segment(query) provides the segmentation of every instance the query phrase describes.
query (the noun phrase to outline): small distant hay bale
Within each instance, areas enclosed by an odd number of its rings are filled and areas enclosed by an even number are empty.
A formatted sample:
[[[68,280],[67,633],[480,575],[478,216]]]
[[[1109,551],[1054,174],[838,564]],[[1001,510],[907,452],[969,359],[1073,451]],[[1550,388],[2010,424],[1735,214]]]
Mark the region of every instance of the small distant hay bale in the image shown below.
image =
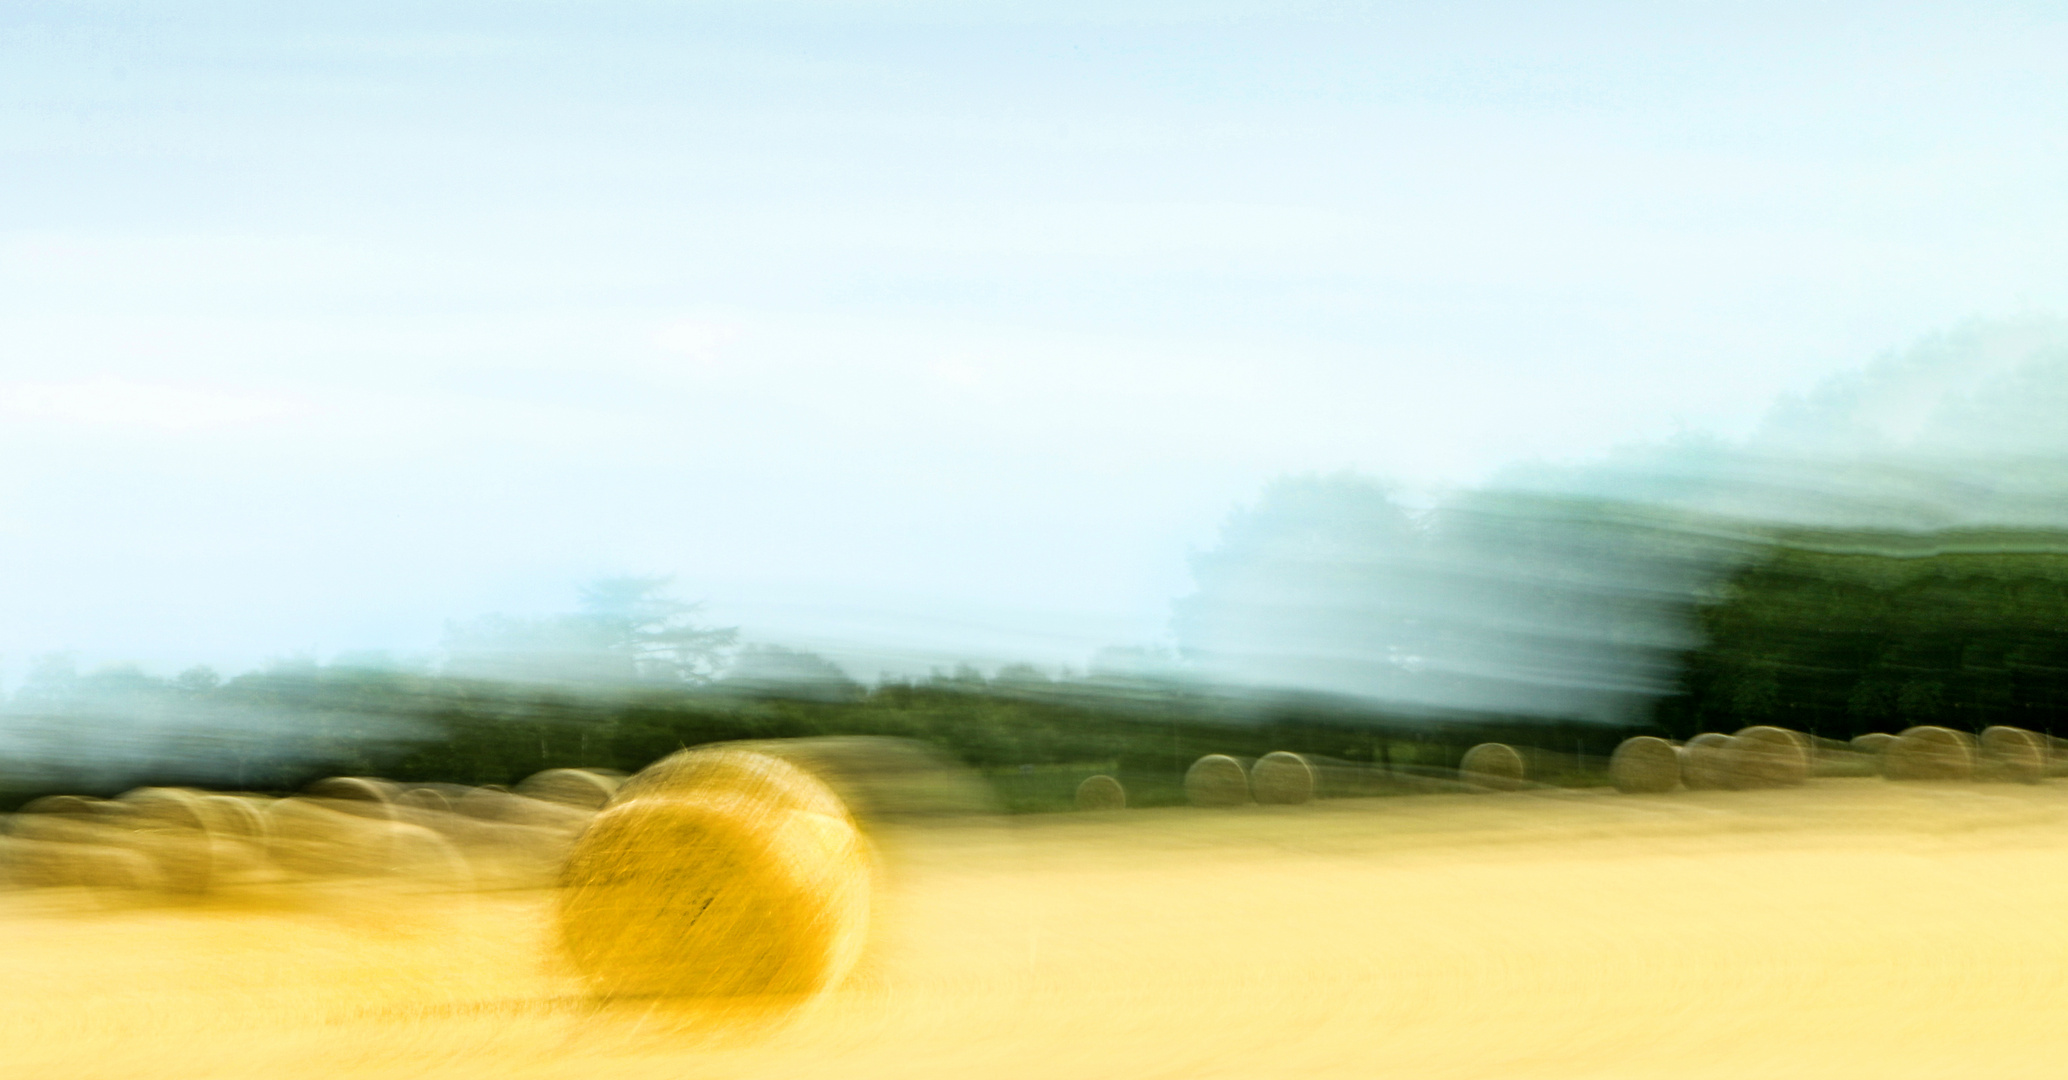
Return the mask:
[[[516,785],[515,794],[543,801],[591,811],[600,810],[611,798],[623,779],[617,774],[588,769],[554,768],[535,774]]]
[[[1521,753],[1514,746],[1498,743],[1483,743],[1471,747],[1462,757],[1459,768],[1460,778],[1466,783],[1485,790],[1506,791],[1520,790],[1527,784],[1527,764]]]
[[[1906,730],[1884,752],[1884,773],[1890,780],[1913,781],[1969,780],[1973,778],[1976,756],[1972,738],[1964,733],[1938,726],[1917,726]]]
[[[18,812],[28,814],[42,813],[84,818],[89,818],[108,811],[104,800],[75,795],[62,794],[39,797],[22,806]]]
[[[1843,777],[1869,777],[1877,774],[1878,764],[1871,755],[1862,751],[1849,742],[1813,736],[1808,739],[1810,750],[1810,775],[1818,778]]]
[[[2033,784],[2041,782],[2046,777],[2048,762],[2048,749],[2043,736],[2023,729],[2007,726],[1991,726],[1982,732],[1978,742],[1981,771],[1987,778],[2000,781]]]
[[[584,828],[593,817],[595,812],[560,803],[544,801],[511,792],[484,787],[465,792],[454,805],[454,813],[479,820],[526,826],[570,834]]]
[[[1865,758],[1869,771],[1874,775],[1885,775],[1886,765],[1886,752],[1898,739],[1897,735],[1884,732],[1871,732],[1854,737],[1850,742],[1853,749]]]
[[[1086,778],[1077,787],[1075,793],[1075,807],[1082,811],[1109,811],[1126,809],[1128,796],[1122,783],[1110,775],[1098,774]]]
[[[633,799],[612,803],[584,833],[567,863],[557,909],[560,945],[595,994],[606,999],[675,998],[730,1010],[787,1007],[839,983],[859,956],[866,939],[871,889],[870,860],[859,830],[830,787],[796,766],[764,754],[705,749],[671,757],[666,775]]]
[[[365,816],[350,807],[355,800],[326,800],[297,797],[277,800],[267,808],[266,855],[281,869],[311,877],[411,877],[443,882],[459,882],[467,879],[467,866],[450,843],[436,833],[419,825]]]
[[[1280,751],[1266,754],[1250,769],[1250,784],[1254,800],[1260,804],[1297,805],[1312,801],[1316,796],[1318,787],[1317,770],[1304,756],[1289,752]]]
[[[1683,783],[1691,790],[1728,790],[1736,785],[1735,753],[1731,736],[1710,732],[1697,735],[1689,740],[1683,748]]]
[[[126,846],[41,840],[7,836],[0,837],[0,881],[17,888],[53,888],[76,887],[95,889],[158,890],[163,886],[157,867],[144,855]]]
[[[232,841],[217,834],[204,793],[178,788],[139,788],[123,794],[116,802],[125,810],[133,847],[157,865],[164,887],[171,892],[197,894],[208,892],[237,870],[247,869],[251,859],[233,845]]]
[[[218,834],[248,841],[262,842],[264,837],[263,801],[255,797],[217,794],[203,795],[198,808],[212,831]]]
[[[1184,789],[1188,800],[1194,807],[1229,807],[1250,803],[1251,795],[1248,771],[1240,760],[1227,755],[1214,754],[1201,757],[1189,767],[1184,777]]]
[[[1737,788],[1765,788],[1799,786],[1808,779],[1810,768],[1808,738],[1800,733],[1777,727],[1760,725],[1742,729],[1732,737]]]
[[[336,810],[364,817],[393,820],[393,805],[400,792],[396,785],[384,780],[367,777],[330,777],[311,784],[303,791],[308,796],[324,800]]]
[[[1680,751],[1665,739],[1649,736],[1637,736],[1623,741],[1612,754],[1609,766],[1610,780],[1617,791],[1628,794],[1668,792],[1679,786],[1681,781]]]
[[[412,815],[428,814],[445,815],[454,813],[454,802],[443,792],[432,788],[418,787],[403,792],[396,800],[397,808]]]

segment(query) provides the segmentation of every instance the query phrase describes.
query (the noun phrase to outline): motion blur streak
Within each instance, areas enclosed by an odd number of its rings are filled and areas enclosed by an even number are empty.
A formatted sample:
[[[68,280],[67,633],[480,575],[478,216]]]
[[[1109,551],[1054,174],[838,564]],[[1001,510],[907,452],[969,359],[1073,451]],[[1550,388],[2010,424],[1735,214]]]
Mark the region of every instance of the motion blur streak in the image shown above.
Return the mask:
[[[550,890],[430,891],[378,883],[277,885],[233,901],[166,908],[111,901],[83,913],[63,889],[0,895],[0,921],[15,997],[0,1019],[0,1074],[28,1076],[489,1077],[874,1076],[1564,1076],[2023,1075],[2068,1051],[2068,1033],[2054,1022],[2068,970],[2068,942],[2049,929],[2068,898],[2068,793],[2049,785],[1942,786],[1850,778],[1779,790],[1630,797],[1577,793],[1355,800],[1232,811],[1163,810],[1019,819],[1012,829],[886,823],[874,831],[892,873],[868,958],[836,993],[783,1027],[744,1034],[657,1025],[645,1012],[590,1004],[576,975],[551,960]]]

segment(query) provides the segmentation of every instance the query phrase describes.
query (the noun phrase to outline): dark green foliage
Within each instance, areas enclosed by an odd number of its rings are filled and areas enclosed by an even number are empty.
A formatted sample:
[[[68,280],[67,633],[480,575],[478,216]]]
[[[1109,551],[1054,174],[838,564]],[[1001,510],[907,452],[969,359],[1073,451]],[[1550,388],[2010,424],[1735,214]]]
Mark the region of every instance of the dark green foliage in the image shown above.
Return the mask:
[[[541,769],[563,766],[609,767],[630,773],[677,749],[717,741],[826,735],[885,735],[931,743],[989,778],[1007,810],[1067,809],[1077,781],[1094,772],[1115,772],[1127,784],[1136,807],[1182,802],[1180,776],[1193,759],[1212,752],[1251,757],[1281,749],[1432,773],[1453,768],[1466,746],[1490,739],[1543,747],[1555,771],[1578,750],[1604,755],[1619,737],[1597,726],[1413,720],[1337,699],[1284,697],[1268,700],[1211,693],[1189,684],[1105,676],[1048,681],[1024,669],[1007,669],[991,680],[971,670],[836,695],[783,696],[764,687],[751,694],[713,687],[635,685],[628,689],[575,691],[397,671],[304,664],[282,665],[214,686],[197,677],[162,682],[129,672],[127,693],[167,697],[206,716],[246,718],[261,725],[264,737],[223,743],[241,761],[164,761],[115,773],[47,776],[40,783],[11,785],[1,804],[59,790],[109,794],[145,781],[288,792],[327,774],[381,775],[404,781],[510,785]]]
[[[2053,733],[2068,702],[2068,534],[2026,532],[1949,532],[1934,534],[1797,533],[1782,537],[1767,558],[1743,569],[1700,615],[1708,642],[1687,657],[1684,694],[1661,704],[1658,723],[1677,737],[1765,722],[1837,738],[1928,723],[1972,731],[2000,723]]]

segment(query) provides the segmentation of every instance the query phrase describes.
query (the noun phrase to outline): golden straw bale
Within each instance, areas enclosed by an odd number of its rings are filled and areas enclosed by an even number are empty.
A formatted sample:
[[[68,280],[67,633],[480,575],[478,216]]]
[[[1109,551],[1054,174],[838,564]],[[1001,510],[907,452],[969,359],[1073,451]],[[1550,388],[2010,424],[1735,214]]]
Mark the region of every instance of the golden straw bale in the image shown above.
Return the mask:
[[[1317,796],[1317,771],[1303,756],[1289,752],[1279,751],[1267,754],[1258,760],[1249,772],[1253,796],[1259,804],[1296,805],[1310,802]]]
[[[139,788],[121,795],[116,802],[125,809],[132,845],[157,865],[165,888],[171,892],[197,894],[205,892],[235,871],[249,869],[252,860],[242,858],[226,839],[219,843],[203,810],[204,795],[183,788]]]
[[[262,842],[264,837],[264,824],[263,807],[266,801],[257,797],[219,794],[203,795],[197,808],[207,821],[212,833],[253,842]]]
[[[1195,807],[1225,807],[1247,804],[1251,797],[1248,771],[1240,760],[1227,755],[1214,754],[1201,757],[1188,768],[1183,783],[1188,801]]]
[[[594,811],[490,788],[479,788],[466,792],[454,805],[454,813],[477,820],[538,828],[572,835],[585,827],[594,816]]]
[[[267,855],[283,870],[312,877],[406,876],[442,882],[461,881],[467,876],[465,863],[451,845],[436,833],[419,825],[365,816],[353,803],[360,800],[329,800],[298,797],[278,800],[267,809]]]
[[[163,887],[157,867],[143,854],[126,846],[30,839],[12,835],[0,837],[0,881],[17,888],[78,887],[105,889],[155,890]]]
[[[322,800],[336,810],[364,817],[393,820],[393,803],[400,794],[399,787],[387,781],[369,777],[330,777],[311,784],[305,789],[305,795]]]
[[[610,800],[623,778],[615,773],[590,769],[554,768],[533,775],[516,785],[515,794],[546,802],[592,811],[599,810]]]
[[[1609,769],[1612,785],[1621,793],[1659,793],[1671,791],[1681,784],[1680,750],[1666,740],[1650,736],[1638,736],[1622,741],[1611,757]]]
[[[398,813],[405,810],[419,814],[426,813],[444,815],[454,813],[454,801],[443,791],[427,787],[416,787],[405,791],[396,798]]]
[[[1810,750],[1810,775],[1816,777],[1864,777],[1876,775],[1879,766],[1873,757],[1845,741],[1813,736],[1808,739]]]
[[[1978,741],[1978,776],[1993,780],[2022,783],[2039,783],[2047,775],[2048,751],[2044,737],[2036,733],[2010,726],[1991,726],[1983,731]]]
[[[1975,751],[1973,738],[1965,733],[1938,726],[1917,726],[1906,730],[1884,752],[1884,773],[1890,780],[1970,780],[1974,775]]]
[[[1776,727],[1762,725],[1743,728],[1732,737],[1733,763],[1736,775],[1736,786],[1742,788],[1762,788],[1799,786],[1807,780],[1810,769],[1808,739],[1801,733]]]
[[[1466,783],[1483,790],[1512,791],[1523,789],[1527,782],[1527,764],[1522,754],[1514,746],[1498,743],[1482,743],[1469,748],[1462,757],[1459,767],[1460,779]]]
[[[1717,790],[1733,788],[1736,783],[1735,753],[1731,736],[1711,732],[1696,735],[1684,746],[1683,763],[1683,781],[1690,790]]]
[[[1885,775],[1886,763],[1886,752],[1897,740],[1899,736],[1884,732],[1871,732],[1854,737],[1850,742],[1854,750],[1862,755],[1871,774],[1876,775]]]
[[[1079,784],[1075,793],[1075,805],[1078,810],[1089,811],[1104,811],[1125,809],[1127,805],[1126,791],[1120,781],[1109,775],[1099,774],[1088,777]]]
[[[568,861],[557,905],[562,948],[596,994],[606,998],[682,998],[730,1009],[789,1006],[839,982],[856,961],[866,940],[871,890],[870,860],[861,833],[829,787],[800,768],[768,755],[732,750],[688,751],[722,761],[670,760],[666,776],[634,799],[612,803],[583,834]],[[690,777],[711,781],[707,786],[688,786]]]
[[[27,814],[40,813],[79,817],[91,817],[98,813],[113,812],[104,800],[75,795],[52,795],[37,798],[22,806],[19,812]]]

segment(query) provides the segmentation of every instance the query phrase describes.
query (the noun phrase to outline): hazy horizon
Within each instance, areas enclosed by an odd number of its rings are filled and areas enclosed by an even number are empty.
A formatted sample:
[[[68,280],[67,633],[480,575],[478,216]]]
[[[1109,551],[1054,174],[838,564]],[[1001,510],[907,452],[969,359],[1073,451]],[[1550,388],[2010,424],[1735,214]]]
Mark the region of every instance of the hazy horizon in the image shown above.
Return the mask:
[[[1527,474],[1616,491],[1683,444],[1827,453],[1860,431],[1802,413],[1847,392],[1885,416],[1918,411],[1858,383],[1871,370],[1944,404],[1985,367],[1957,344],[2027,336],[2026,358],[2054,349],[2068,296],[2061,18],[2022,11],[1745,8],[1665,17],[1639,7],[1478,5],[1432,13],[1245,4],[962,8],[924,4],[616,5],[569,13],[440,3],[289,12],[259,5],[71,6],[10,13],[0,45],[0,450],[0,564],[13,570],[0,624],[0,681],[14,686],[35,655],[239,671],[280,656],[435,650],[448,619],[567,610],[581,582],[616,573],[666,574],[744,638],[826,651],[859,677],[966,661],[1083,666],[1095,648],[1168,643],[1170,604],[1193,588],[1187,561],[1275,477],[1349,471],[1387,481],[1411,507]],[[1830,433],[1823,448],[1775,434],[1790,423]]]

